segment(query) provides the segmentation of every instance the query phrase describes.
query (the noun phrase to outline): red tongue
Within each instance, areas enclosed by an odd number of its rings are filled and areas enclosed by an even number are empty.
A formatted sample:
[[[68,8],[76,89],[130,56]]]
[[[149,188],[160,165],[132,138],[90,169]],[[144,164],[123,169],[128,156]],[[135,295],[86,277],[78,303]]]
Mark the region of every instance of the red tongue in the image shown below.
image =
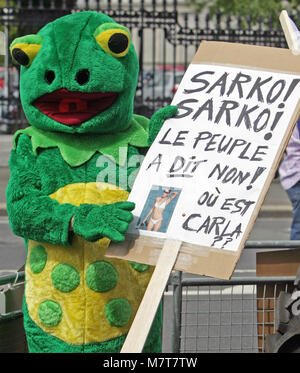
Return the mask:
[[[34,105],[43,113],[56,121],[69,126],[75,125],[79,125],[105,110],[113,104],[117,97],[117,93],[113,92],[98,93],[71,92],[66,89],[60,89],[53,92],[43,95],[34,102]]]
[[[86,111],[87,109],[87,102],[83,100],[74,98],[75,99],[63,99],[59,102],[59,106],[58,108],[60,113],[79,112]]]

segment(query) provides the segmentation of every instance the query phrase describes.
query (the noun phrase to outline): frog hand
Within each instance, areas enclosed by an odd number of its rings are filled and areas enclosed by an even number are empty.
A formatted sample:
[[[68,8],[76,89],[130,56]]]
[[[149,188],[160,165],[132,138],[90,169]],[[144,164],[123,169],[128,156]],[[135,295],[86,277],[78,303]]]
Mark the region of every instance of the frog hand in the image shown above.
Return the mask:
[[[116,202],[116,203],[104,205],[82,204],[76,209],[73,222],[73,229],[74,233],[82,237],[88,241],[94,242],[101,238],[106,237],[115,242],[120,242],[125,240],[124,234],[128,229],[130,223],[133,219],[133,215],[131,212],[135,207],[134,202]]]
[[[149,125],[149,133],[148,142],[149,146],[152,144],[166,119],[167,120],[172,117],[176,114],[178,110],[177,106],[168,105],[160,109],[152,115]]]

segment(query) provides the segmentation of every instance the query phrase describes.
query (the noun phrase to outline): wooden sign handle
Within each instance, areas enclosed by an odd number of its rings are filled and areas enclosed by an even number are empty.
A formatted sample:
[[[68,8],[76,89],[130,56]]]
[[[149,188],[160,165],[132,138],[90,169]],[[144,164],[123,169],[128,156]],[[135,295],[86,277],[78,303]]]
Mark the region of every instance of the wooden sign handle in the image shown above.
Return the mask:
[[[291,21],[286,10],[282,10],[280,14],[279,20],[280,20],[281,25],[289,48],[295,56],[300,54],[299,47],[297,49],[297,45],[295,45],[295,38],[292,27],[290,23]]]
[[[182,241],[170,239],[166,239],[159,257],[154,271],[143,298],[132,324],[120,353],[140,353],[142,351],[156,313],[171,272],[175,264],[182,242]]]

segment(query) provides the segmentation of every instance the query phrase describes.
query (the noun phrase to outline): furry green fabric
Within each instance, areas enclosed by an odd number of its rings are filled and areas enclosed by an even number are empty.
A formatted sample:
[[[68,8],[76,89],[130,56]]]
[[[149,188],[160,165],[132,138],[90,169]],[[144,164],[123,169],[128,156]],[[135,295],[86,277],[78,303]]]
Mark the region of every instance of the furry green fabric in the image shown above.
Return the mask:
[[[118,353],[121,349],[126,337],[125,335],[118,338],[113,339],[100,343],[91,343],[83,345],[71,345],[66,343],[61,340],[46,333],[32,321],[29,315],[25,299],[24,298],[22,309],[24,317],[24,323],[29,351],[31,353],[84,353]],[[143,353],[160,353],[162,348],[161,339],[162,309],[162,305],[160,305],[143,349]]]
[[[80,283],[80,275],[75,267],[71,265],[64,263],[60,263],[56,265],[51,274],[51,278],[53,286],[57,289],[62,292],[69,292],[76,288]]]
[[[42,38],[38,35],[25,35],[27,36],[20,37],[15,39],[12,43],[10,47],[12,48],[14,45],[23,43],[36,44],[41,44],[42,42]]]
[[[29,257],[29,263],[31,271],[36,274],[40,273],[44,268],[46,264],[47,260],[47,253],[45,249],[42,245],[39,244],[34,247],[33,248]]]
[[[133,219],[133,214],[129,212],[135,208],[135,204],[131,202],[115,202],[117,203],[100,206],[89,204],[82,204],[76,209],[74,217],[73,228],[74,232],[80,236],[91,242],[99,240],[101,238],[106,237],[114,241],[119,242],[124,241],[125,238],[123,234],[128,230],[129,224]],[[94,222],[97,222],[98,226],[94,227]]]
[[[12,231],[19,236],[42,242],[48,242],[55,245],[70,246],[72,242],[72,237],[69,231],[69,224],[72,217],[75,213],[76,207],[71,204],[61,204],[55,200],[51,199],[49,195],[58,189],[67,180],[74,180],[75,178],[69,167],[66,170],[66,163],[48,155],[36,158],[32,150],[32,145],[29,137],[23,134],[19,138],[16,149],[12,150],[9,162],[10,172],[10,177],[6,192],[7,204],[7,210]],[[47,162],[43,163],[43,157],[47,158]],[[58,178],[58,175],[63,175]]]
[[[113,289],[117,285],[118,279],[118,273],[116,269],[115,269],[113,265],[106,261],[102,260],[103,261],[98,261],[90,264],[86,271],[86,282],[89,288],[97,292],[105,292]]]
[[[16,132],[14,136],[14,147],[15,149],[19,135],[23,133],[27,135],[31,138],[32,146],[34,155],[37,155],[38,150],[42,148],[58,147],[63,158],[70,166],[76,167],[82,165],[87,161],[97,152],[110,156],[119,164],[124,165],[126,159],[119,159],[119,149],[122,148],[123,152],[127,152],[128,144],[139,147],[148,147],[148,126],[149,120],[144,117],[138,115],[134,115],[131,121],[130,125],[127,129],[116,134],[107,134],[101,135],[95,134],[92,136],[88,134],[73,134],[45,131],[35,127],[31,126]]]
[[[94,154],[90,160],[83,165],[75,168],[67,164],[62,157],[58,148],[42,149],[37,156],[34,155],[30,138],[22,133],[18,138],[16,149],[12,150],[9,163],[10,171],[10,177],[6,192],[7,208],[11,228],[16,235],[42,242],[47,242],[68,247],[72,242],[72,235],[69,231],[69,223],[77,208],[71,204],[61,204],[48,196],[66,185],[81,182],[94,182],[101,173],[107,174],[106,170],[116,169],[116,184],[120,186],[120,179],[127,181],[126,189],[130,191],[129,179],[137,172],[139,164],[133,164],[129,167],[120,167],[108,159],[106,164],[100,166],[97,162],[99,154]],[[127,158],[139,154],[135,147],[129,146]]]
[[[164,107],[159,110],[155,113],[153,115],[150,120],[149,127],[149,133],[148,144],[151,145],[155,139],[162,126],[165,121],[166,120],[172,117],[177,113],[178,109],[178,107],[169,105],[169,106]]]
[[[132,117],[134,98],[137,84],[139,65],[134,47],[131,43],[127,55],[118,59],[105,52],[98,44],[93,36],[95,31],[101,24],[116,22],[106,15],[95,12],[80,12],[57,19],[42,28],[38,33],[43,40],[41,49],[29,68],[21,66],[20,96],[25,114],[31,125],[44,130],[71,133],[117,133],[129,126]],[[66,126],[48,117],[35,107],[33,103],[44,94],[52,92],[63,87],[69,91],[90,92],[118,92],[118,98],[109,109],[84,122],[79,126]],[[88,83],[81,86],[75,79],[77,72],[88,68],[90,76]],[[46,83],[45,76],[46,70],[55,72],[55,78],[51,84]]]
[[[21,67],[20,92],[23,109],[31,127],[16,133],[9,163],[10,177],[6,193],[8,215],[11,228],[15,234],[24,238],[27,248],[28,240],[57,245],[69,251],[75,233],[90,241],[105,237],[121,242],[132,218],[133,204],[126,202],[100,205],[84,204],[77,206],[71,203],[60,203],[49,196],[68,184],[95,182],[100,177],[102,182],[112,183],[110,177],[112,173],[115,177],[113,183],[129,192],[140,163],[129,164],[130,157],[144,153],[148,145],[153,141],[165,119],[175,114],[175,109],[167,107],[153,116],[148,132],[148,119],[133,115],[133,106],[138,74],[138,60],[127,29],[120,26],[108,16],[95,12],[79,12],[59,19],[46,25],[36,36],[23,37],[12,43],[11,50],[20,49],[25,61],[27,52],[30,64]],[[102,342],[79,345],[71,345],[43,330],[30,318],[25,297],[23,307],[25,329],[30,352],[119,352],[126,335],[110,340],[101,335]],[[60,263],[58,258],[48,282],[55,290],[66,296],[80,285],[77,269],[67,263]],[[131,314],[131,308],[124,297],[115,297],[105,303],[104,315],[114,329],[127,323]],[[63,304],[54,299],[34,299],[39,302],[38,317],[43,325],[55,327],[64,319]],[[107,266],[99,268],[106,279],[86,273],[91,291],[109,291],[116,286],[119,277]],[[161,309],[154,322],[143,352],[161,352]],[[47,253],[38,244],[30,253],[27,265],[33,276],[42,272],[47,261]],[[132,268],[137,268],[139,277],[148,267],[144,265],[132,264]],[[108,156],[105,164],[98,162],[99,152]],[[135,282],[131,288],[139,292],[139,283]],[[102,112],[93,112],[99,103]],[[119,159],[119,152],[122,147],[124,158]],[[72,217],[74,233],[69,229]],[[130,283],[121,285],[129,290]],[[27,47],[22,50],[22,43]],[[93,272],[91,264],[88,269]],[[113,34],[113,40],[108,39]]]
[[[16,144],[16,149],[12,150],[9,164],[11,171],[7,192],[7,206],[11,228],[16,234],[25,238],[26,245],[28,239],[66,246],[71,245],[72,237],[68,229],[69,225],[70,215],[76,214],[76,210],[81,208],[66,204],[60,204],[48,196],[62,186],[78,182],[86,182],[95,181],[97,174],[105,170],[105,166],[97,167],[98,154],[94,154],[90,160],[81,166],[74,168],[67,164],[63,159],[58,148],[42,149],[34,156],[30,137],[21,133]],[[102,343],[89,344],[84,346],[76,346],[67,344],[62,341],[43,332],[30,318],[27,312],[24,312],[24,324],[30,352],[119,352],[124,341],[124,336],[117,339]],[[160,352],[161,346],[160,336],[161,324],[157,320],[153,325],[152,334],[148,337],[149,345],[144,347],[146,352]],[[45,259],[36,252],[28,259],[38,273],[45,263]],[[132,167],[124,168],[117,165],[117,181],[125,173],[127,178],[131,177],[139,165]],[[136,148],[128,146],[128,157],[139,153]],[[112,286],[113,280],[110,285],[106,284],[101,286]],[[57,278],[53,282],[57,285]],[[68,216],[70,207],[72,211]],[[99,286],[93,283],[94,287]],[[92,229],[92,225],[87,228]],[[91,224],[94,223],[91,218]]]

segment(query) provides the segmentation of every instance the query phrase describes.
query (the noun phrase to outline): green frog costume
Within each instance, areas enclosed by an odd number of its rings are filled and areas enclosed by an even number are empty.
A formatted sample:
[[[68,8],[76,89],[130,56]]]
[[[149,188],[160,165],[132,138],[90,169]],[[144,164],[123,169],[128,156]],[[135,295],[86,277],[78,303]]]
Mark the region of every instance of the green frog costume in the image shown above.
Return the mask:
[[[150,120],[132,113],[138,76],[138,61],[129,30],[102,13],[92,12],[79,12],[58,19],[46,25],[35,35],[29,35],[15,39],[10,48],[13,60],[21,65],[20,82],[20,97],[29,126],[15,134],[10,160],[10,178],[6,193],[7,197],[7,207],[11,229],[17,235],[24,237],[27,253],[25,271],[26,281],[23,307],[25,331],[30,352],[119,352],[121,348],[154,269],[146,265],[106,257],[105,252],[111,240],[121,243],[133,217],[134,203],[126,201],[131,187],[120,187],[119,179],[133,178],[138,171],[139,163],[129,165],[130,157],[144,153],[155,138],[164,121],[176,113],[177,107],[168,106],[155,113]],[[161,352],[161,309],[159,309],[144,348],[144,352]],[[98,176],[105,174],[105,168],[114,165],[115,178]]]

